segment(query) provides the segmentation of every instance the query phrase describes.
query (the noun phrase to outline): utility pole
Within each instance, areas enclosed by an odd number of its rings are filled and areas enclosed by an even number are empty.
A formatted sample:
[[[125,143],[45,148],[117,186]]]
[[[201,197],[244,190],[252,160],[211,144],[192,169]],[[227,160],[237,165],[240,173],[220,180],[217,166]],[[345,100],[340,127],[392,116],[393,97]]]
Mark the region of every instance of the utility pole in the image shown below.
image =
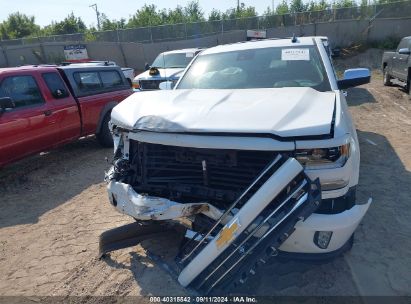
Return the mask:
[[[272,14],[276,14],[275,13],[274,0],[272,0]]]
[[[97,26],[99,31],[100,29],[100,12],[98,10],[97,4],[93,4],[88,7],[90,7],[94,9],[96,13],[97,21]]]
[[[240,12],[240,0],[237,0],[237,11]]]

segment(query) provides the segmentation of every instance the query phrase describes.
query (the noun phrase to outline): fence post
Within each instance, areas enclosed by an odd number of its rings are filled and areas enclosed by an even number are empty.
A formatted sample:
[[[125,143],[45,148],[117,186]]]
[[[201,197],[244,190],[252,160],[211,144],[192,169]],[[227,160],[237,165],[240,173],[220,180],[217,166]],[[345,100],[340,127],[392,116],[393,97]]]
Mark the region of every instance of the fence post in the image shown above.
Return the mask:
[[[8,57],[6,49],[6,46],[2,45],[1,44],[1,48],[5,59],[6,67],[9,67],[10,66]]]
[[[118,46],[122,55],[124,63],[124,66],[127,67],[128,67],[128,64],[126,56],[124,51],[123,46],[121,42],[118,42]]]
[[[44,64],[49,63],[46,61],[48,61],[46,57],[46,55],[43,43],[39,43],[41,53],[42,61],[44,62],[40,62]]]

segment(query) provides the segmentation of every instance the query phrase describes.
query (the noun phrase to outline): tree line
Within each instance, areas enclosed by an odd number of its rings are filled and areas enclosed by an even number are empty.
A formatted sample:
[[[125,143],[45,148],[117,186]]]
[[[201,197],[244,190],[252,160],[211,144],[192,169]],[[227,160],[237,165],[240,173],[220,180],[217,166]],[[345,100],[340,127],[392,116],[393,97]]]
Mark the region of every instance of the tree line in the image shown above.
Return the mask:
[[[207,17],[200,5],[198,0],[190,1],[185,7],[179,5],[173,9],[159,9],[154,5],[148,5],[146,4],[139,9],[128,19],[122,18],[119,20],[109,18],[106,14],[102,13],[99,17],[100,29],[93,26],[87,27],[83,20],[72,13],[62,20],[57,22],[53,21],[49,25],[42,27],[36,24],[34,16],[28,16],[18,12],[10,14],[7,19],[0,23],[0,37],[2,40],[55,35],[79,33],[91,33],[100,30],[110,30],[171,24],[232,19],[254,17],[259,15],[254,6],[247,6],[241,2],[238,7],[233,7],[223,11],[213,9]],[[279,15],[310,11],[316,11],[357,6],[366,6],[372,1],[372,4],[381,4],[398,1],[399,0],[359,0],[359,3],[354,0],[335,0],[331,3],[324,0],[311,0],[309,3],[302,0],[282,0],[275,8],[269,7],[264,11],[263,16],[273,15],[275,14]]]

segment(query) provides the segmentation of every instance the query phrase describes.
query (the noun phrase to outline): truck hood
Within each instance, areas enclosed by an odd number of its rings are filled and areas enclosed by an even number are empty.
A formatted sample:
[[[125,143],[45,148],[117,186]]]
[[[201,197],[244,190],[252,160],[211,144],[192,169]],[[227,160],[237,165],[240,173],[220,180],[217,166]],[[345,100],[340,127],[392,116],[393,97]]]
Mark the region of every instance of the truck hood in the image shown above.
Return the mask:
[[[180,75],[181,77],[181,73],[186,68],[173,68],[161,69],[161,68],[157,70],[159,70],[159,74],[157,75],[149,75],[149,70],[146,71],[138,75],[134,78],[135,81],[140,80],[151,80],[162,79],[179,78]]]
[[[234,133],[271,134],[282,137],[293,137],[326,135],[330,134],[336,97],[334,92],[319,92],[311,88],[270,88],[266,89],[212,90],[185,90],[155,91],[135,93],[122,102],[113,109],[111,121],[115,125],[130,130],[142,130],[160,132]]]

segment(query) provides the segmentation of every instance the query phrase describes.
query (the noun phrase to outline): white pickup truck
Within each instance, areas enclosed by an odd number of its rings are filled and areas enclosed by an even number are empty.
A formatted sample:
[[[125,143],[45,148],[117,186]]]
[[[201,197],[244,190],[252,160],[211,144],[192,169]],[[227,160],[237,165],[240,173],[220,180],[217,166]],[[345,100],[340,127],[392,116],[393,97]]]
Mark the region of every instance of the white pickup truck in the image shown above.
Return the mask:
[[[372,202],[356,200],[356,187],[358,183],[360,156],[358,139],[342,90],[370,82],[370,71],[366,69],[346,69],[343,79],[338,80],[333,67],[326,37],[287,38],[220,45],[203,51],[191,62],[173,90],[152,91],[132,95],[112,110],[111,124],[115,145],[114,165],[107,174],[109,200],[119,211],[140,221],[152,224],[185,219],[185,243],[178,256],[178,281],[184,286],[207,292],[233,284],[242,283],[272,256],[279,255],[314,259],[334,257],[351,248],[354,232]]]

